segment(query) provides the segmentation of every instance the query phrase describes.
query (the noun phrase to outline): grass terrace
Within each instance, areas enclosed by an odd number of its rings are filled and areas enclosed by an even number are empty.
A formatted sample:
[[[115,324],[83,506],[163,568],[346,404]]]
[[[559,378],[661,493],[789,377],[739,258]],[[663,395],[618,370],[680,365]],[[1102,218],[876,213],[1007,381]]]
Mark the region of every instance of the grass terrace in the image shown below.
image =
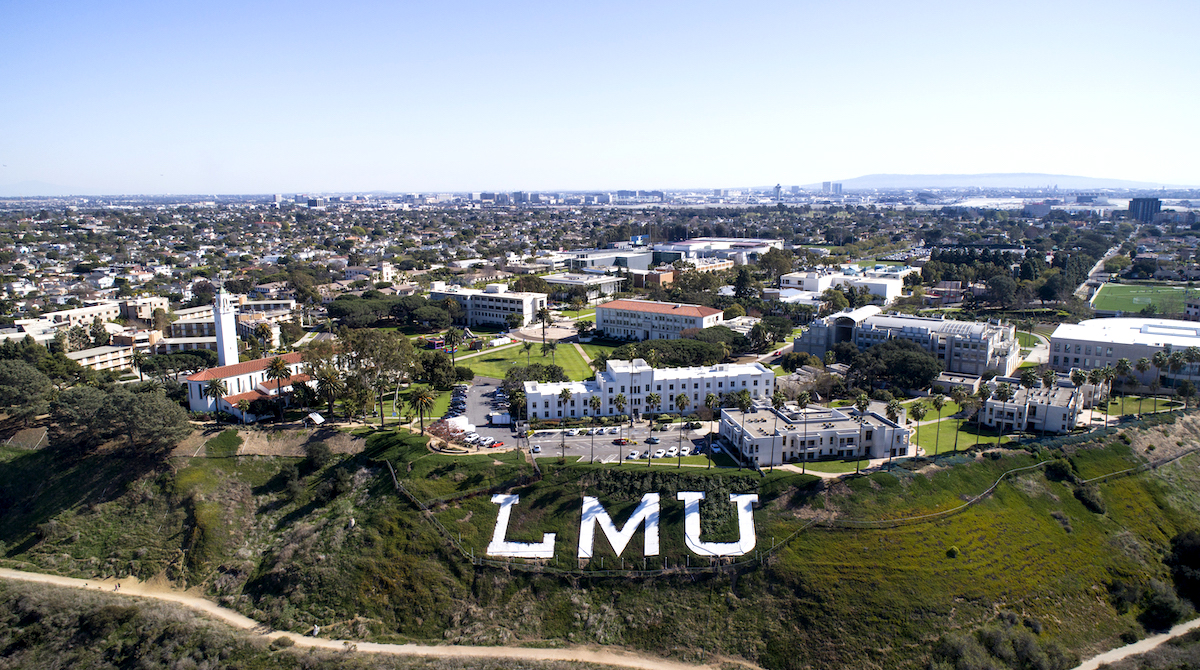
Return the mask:
[[[1042,342],[1040,339],[1032,333],[1023,331],[1017,331],[1016,333],[1019,346],[1023,349],[1032,349]]]

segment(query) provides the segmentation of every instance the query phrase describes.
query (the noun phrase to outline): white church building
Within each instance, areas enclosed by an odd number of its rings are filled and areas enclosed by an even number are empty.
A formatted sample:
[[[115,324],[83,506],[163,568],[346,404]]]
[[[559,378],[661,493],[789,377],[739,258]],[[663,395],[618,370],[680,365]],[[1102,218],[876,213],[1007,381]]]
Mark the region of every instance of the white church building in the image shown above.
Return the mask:
[[[233,415],[244,421],[252,421],[258,418],[252,414],[243,415],[237,406],[243,400],[251,402],[260,399],[275,401],[280,395],[286,396],[292,392],[294,384],[308,383],[312,379],[303,373],[302,353],[296,352],[279,356],[286,364],[291,376],[278,380],[267,380],[267,369],[275,357],[239,362],[236,327],[236,306],[231,296],[221,288],[214,299],[218,359],[219,365],[188,376],[186,380],[189,408],[193,412],[207,412],[222,411]],[[205,392],[212,380],[223,380],[228,394],[216,400]]]

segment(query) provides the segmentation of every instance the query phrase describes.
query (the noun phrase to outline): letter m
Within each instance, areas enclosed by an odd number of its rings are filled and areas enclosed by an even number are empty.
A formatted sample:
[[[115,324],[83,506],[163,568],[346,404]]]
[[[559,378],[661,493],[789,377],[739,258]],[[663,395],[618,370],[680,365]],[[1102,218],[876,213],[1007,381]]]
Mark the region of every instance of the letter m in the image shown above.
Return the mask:
[[[578,553],[579,558],[592,558],[594,541],[595,525],[599,524],[615,553],[619,556],[631,540],[639,525],[645,523],[644,542],[644,556],[656,556],[659,552],[659,536],[658,527],[660,510],[659,493],[648,493],[642,496],[641,502],[626,522],[622,529],[618,530],[607,512],[597,498],[584,496]]]

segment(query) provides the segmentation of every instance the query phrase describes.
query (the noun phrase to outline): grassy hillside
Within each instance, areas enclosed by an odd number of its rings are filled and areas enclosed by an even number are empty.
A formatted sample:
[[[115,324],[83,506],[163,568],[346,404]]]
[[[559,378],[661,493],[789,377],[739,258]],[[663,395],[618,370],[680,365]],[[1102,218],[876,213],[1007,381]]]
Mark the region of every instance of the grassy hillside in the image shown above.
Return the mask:
[[[542,460],[543,479],[517,455],[450,456],[428,453],[419,437],[390,431],[372,434],[363,453],[317,466],[298,459],[247,457],[184,460],[141,472],[100,457],[71,460],[43,452],[0,452],[0,536],[8,564],[77,576],[160,573],[205,588],[222,602],[280,629],[303,631],[318,623],[331,636],[393,641],[430,640],[477,644],[615,643],[690,660],[711,660],[713,654],[739,655],[770,668],[883,668],[966,667],[981,654],[994,661],[1017,647],[1036,661],[1028,667],[1070,667],[1073,656],[1142,635],[1147,588],[1171,578],[1161,560],[1173,536],[1200,520],[1200,457],[1190,456],[1157,470],[1089,485],[1077,482],[1144,462],[1129,444],[1182,442],[1168,424],[1136,439],[1110,437],[1052,452],[1011,451],[993,458],[961,455],[919,472],[899,469],[834,482],[779,470],[763,478],[745,471],[598,466]],[[576,557],[582,495],[598,496],[619,526],[646,491],[662,494],[661,556],[646,560],[646,568],[668,570],[651,578],[595,574],[622,565],[601,533],[596,538],[596,559],[583,566]],[[681,489],[708,492],[702,510],[704,541],[730,541],[737,535],[729,492],[757,492],[761,503],[755,522],[760,551],[820,519],[758,563],[723,572],[676,570],[697,563],[683,548]],[[475,565],[460,554],[406,497],[397,494],[384,461],[468,554],[483,555],[498,512],[489,495],[493,487],[521,495],[508,531],[512,541],[539,541],[543,532],[557,532],[556,558],[537,564],[539,572]],[[955,508],[988,488],[1005,472],[1056,458],[1057,464],[1027,470],[1005,480],[990,497],[956,514],[921,521],[910,519]],[[625,566],[641,568],[641,530],[624,551]]]

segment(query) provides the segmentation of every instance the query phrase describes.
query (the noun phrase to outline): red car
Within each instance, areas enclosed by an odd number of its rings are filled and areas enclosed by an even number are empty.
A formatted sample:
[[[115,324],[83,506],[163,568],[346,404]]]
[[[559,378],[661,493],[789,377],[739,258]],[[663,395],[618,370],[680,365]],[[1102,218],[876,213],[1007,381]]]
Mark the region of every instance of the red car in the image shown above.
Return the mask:
[[[635,443],[631,440],[626,438],[619,438],[614,440],[614,444],[619,445],[625,445]]]
[[[504,446],[505,443],[501,441],[498,441],[493,444],[489,446],[494,447],[500,447]]]

